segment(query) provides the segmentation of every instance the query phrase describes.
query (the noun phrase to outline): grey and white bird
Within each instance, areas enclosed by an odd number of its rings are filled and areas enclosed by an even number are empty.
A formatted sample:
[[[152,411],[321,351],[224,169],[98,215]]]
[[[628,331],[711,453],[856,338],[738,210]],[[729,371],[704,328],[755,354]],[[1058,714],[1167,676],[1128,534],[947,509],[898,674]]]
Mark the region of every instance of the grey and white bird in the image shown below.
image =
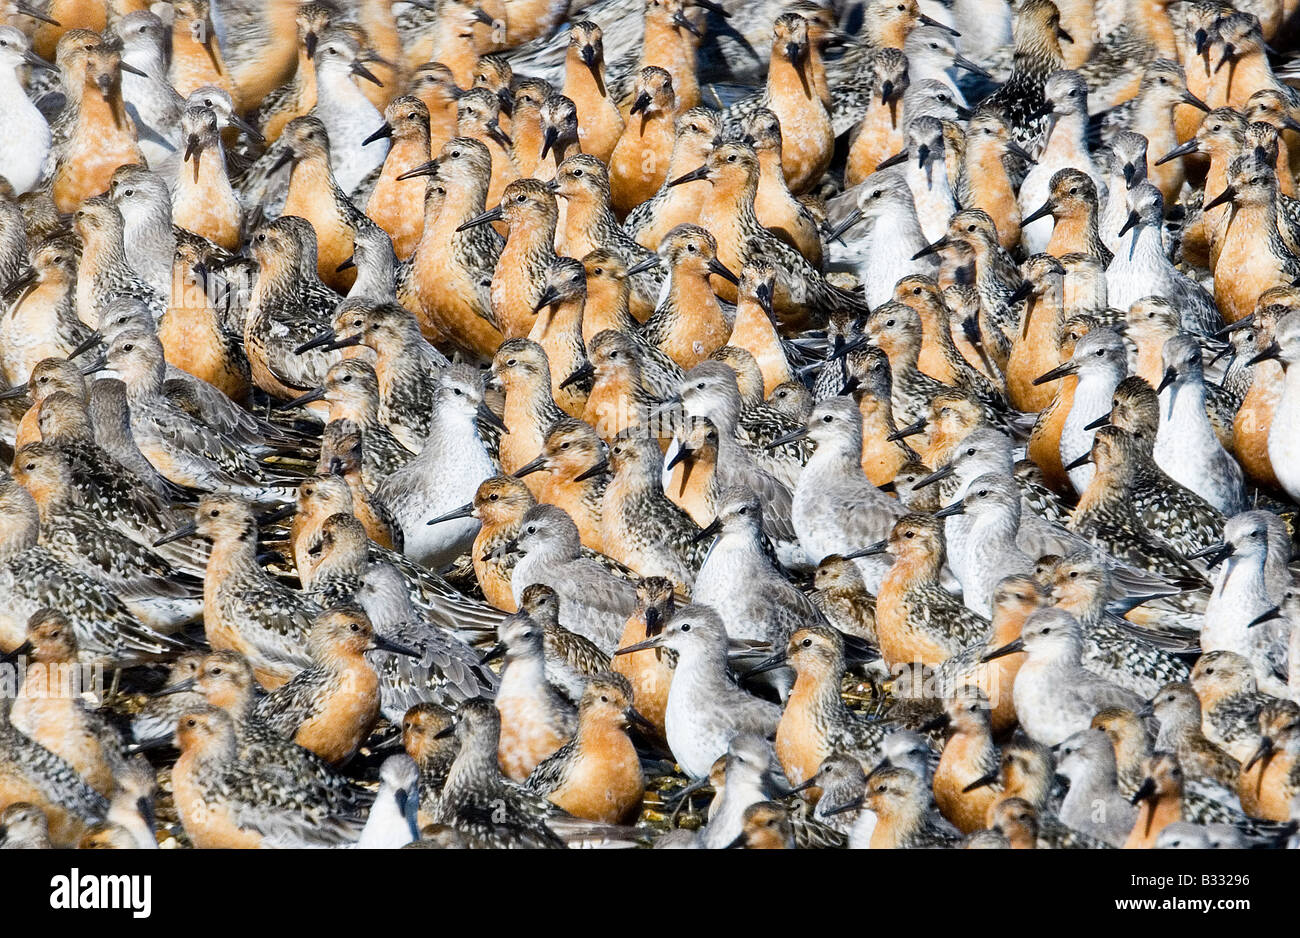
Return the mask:
[[[1142,182],[1128,191],[1129,213],[1118,233],[1119,239],[1106,274],[1109,302],[1113,308],[1127,309],[1138,300],[1153,294],[1166,299],[1182,312],[1184,330],[1200,335],[1211,335],[1222,327],[1222,320],[1212,297],[1197,283],[1175,268],[1168,258],[1164,245],[1164,201],[1159,189],[1149,182]]]
[[[895,167],[874,173],[857,186],[832,201],[827,210],[833,231],[826,239],[827,264],[831,270],[841,269],[853,271],[862,283],[868,305],[873,308],[892,299],[895,284],[903,277],[916,274],[931,277],[937,268],[932,255],[918,256],[929,244],[921,225],[912,192],[903,173]]]
[[[376,486],[376,494],[395,516],[404,534],[403,552],[417,563],[437,569],[461,554],[474,538],[479,526],[472,518],[431,523],[453,509],[472,500],[479,485],[498,471],[481,438],[478,420],[498,423],[483,401],[483,382],[479,372],[469,365],[449,365],[437,379],[429,433],[420,452]]]
[[[1131,691],[1097,676],[1082,666],[1083,639],[1077,619],[1059,608],[1046,608],[1037,611],[1025,622],[1021,638],[987,653],[984,661],[1019,651],[1026,651],[1026,659],[1016,676],[1013,692],[1017,716],[1023,729],[1035,742],[1053,747],[1081,729],[1087,728],[1098,711],[1111,707],[1124,707],[1135,712],[1142,708],[1143,700]]]
[[[1086,727],[1073,733],[1058,745],[1056,773],[1068,780],[1069,788],[1060,806],[1059,816],[1066,825],[1105,842],[1114,847],[1122,847],[1137,818],[1137,810],[1119,791],[1114,747],[1102,730]]]
[[[567,514],[554,506],[540,504],[532,507],[524,514],[519,532],[507,548],[520,555],[511,574],[511,588],[517,605],[522,599],[524,590],[533,583],[542,583],[554,589],[560,601],[560,624],[593,642],[607,653],[616,647],[626,622],[637,603],[634,583],[615,576],[598,562],[581,555],[581,545],[577,527]]]
[[[1091,451],[1096,422],[1110,412],[1114,390],[1127,374],[1127,350],[1121,338],[1111,329],[1096,329],[1088,333],[1079,340],[1070,359],[1036,379],[1034,383],[1042,383],[1075,374],[1078,378],[1070,409],[1065,419],[1060,438],[1060,454],[1063,466],[1070,467]],[[1078,493],[1083,493],[1092,477],[1093,467],[1085,462],[1068,469],[1071,484]]]
[[[356,849],[398,849],[419,839],[417,816],[419,801],[419,770],[414,760],[403,752],[389,756],[380,767],[380,786],[356,844]]]
[[[846,555],[885,538],[895,522],[905,511],[901,504],[881,491],[868,480],[861,466],[862,418],[851,398],[841,396],[822,401],[816,405],[805,429],[797,433],[813,441],[815,449],[796,484],[792,509],[792,522],[807,556],[817,561],[832,554]],[[890,562],[884,555],[874,555],[857,561],[868,590],[874,594]]]
[[[1230,516],[1243,509],[1244,481],[1241,465],[1221,445],[1206,411],[1206,390],[1200,343],[1191,335],[1183,334],[1168,338],[1162,349],[1163,377],[1157,390],[1160,396],[1160,425],[1156,436],[1153,453],[1155,461],[1169,476],[1199,495],[1224,514]]]
[[[19,75],[20,70],[30,67],[54,69],[31,50],[29,38],[14,25],[0,26],[0,111],[6,115],[6,132],[0,140],[0,173],[19,195],[36,189],[42,180],[44,167],[52,142],[52,134],[48,122],[28,96]]]
[[[715,521],[701,532],[702,539],[716,536],[696,577],[692,595],[693,601],[710,606],[718,613],[730,638],[762,641],[779,648],[794,630],[802,625],[825,622],[824,618],[811,599],[792,583],[776,563],[765,540],[763,508],[757,496],[745,487],[733,486],[722,492]]]
[[[674,757],[687,775],[696,779],[706,777],[717,758],[726,752],[733,738],[742,733],[751,732],[770,738],[775,732],[781,713],[777,705],[752,695],[734,683],[727,669],[727,634],[717,613],[707,606],[692,604],[677,611],[659,634],[642,642],[620,648],[617,654],[662,647],[677,653],[678,661],[669,690],[665,715],[667,741]]]
[[[1224,527],[1223,543],[1214,550],[1209,562],[1221,567],[1214,581],[1214,588],[1205,610],[1205,622],[1201,635],[1201,649],[1206,652],[1220,650],[1231,651],[1249,660],[1255,671],[1259,687],[1265,692],[1283,697],[1287,695],[1286,682],[1276,677],[1287,670],[1287,628],[1291,624],[1272,615],[1278,607],[1269,593],[1266,571],[1272,549],[1269,527],[1262,511],[1248,511],[1230,518]]]

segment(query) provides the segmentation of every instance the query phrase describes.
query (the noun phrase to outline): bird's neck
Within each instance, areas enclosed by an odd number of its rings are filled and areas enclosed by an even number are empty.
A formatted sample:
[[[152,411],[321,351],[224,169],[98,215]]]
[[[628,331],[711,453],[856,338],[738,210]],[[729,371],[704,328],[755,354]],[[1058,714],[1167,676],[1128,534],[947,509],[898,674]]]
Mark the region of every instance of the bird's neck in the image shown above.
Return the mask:
[[[256,561],[257,547],[255,537],[244,537],[217,537],[213,542],[208,563],[209,570],[220,571],[224,577],[234,573],[255,571],[259,574],[265,574]]]
[[[322,202],[322,193],[328,194],[338,188],[328,161],[323,155],[306,157],[296,162],[292,170],[283,214],[300,216],[310,220],[320,217],[321,213],[316,207]]]
[[[571,256],[584,256],[596,247],[594,236],[601,232],[608,232],[616,229],[617,224],[607,200],[602,200],[587,193],[566,197],[565,226],[564,239]]]
[[[473,229],[457,232],[458,227],[485,210],[489,181],[489,177],[474,175],[468,177],[449,180],[445,182],[446,193],[436,215],[431,219],[427,210],[424,231],[420,247],[427,250],[444,251],[449,241],[473,237]]]
[[[720,693],[732,689],[726,678],[726,667],[725,648],[722,644],[715,647],[695,648],[679,654],[677,666],[670,689],[670,695],[680,680],[682,688],[688,688],[701,699],[715,699]]]
[[[786,711],[796,712],[800,709],[805,709],[811,714],[825,722],[829,722],[836,717],[848,717],[848,710],[840,693],[840,675],[831,674],[822,668],[799,671],[786,703]]]
[[[1127,262],[1128,267],[1164,269],[1169,266],[1163,247],[1163,238],[1158,226],[1142,223],[1135,226],[1127,236],[1127,244],[1121,243],[1120,248],[1116,253],[1116,259]]]
[[[539,312],[529,335],[530,340],[540,344],[546,340],[564,337],[575,338],[580,342],[582,334],[583,318],[585,302],[579,298],[553,304],[544,308]]]
[[[575,102],[607,98],[607,89],[604,80],[604,63],[598,63],[595,69],[589,67],[572,47],[566,54],[564,88],[563,94]]]
[[[1179,381],[1177,389],[1170,387],[1161,392],[1161,414],[1164,433],[1158,435],[1157,439],[1163,435],[1166,443],[1176,439],[1182,443],[1203,442],[1205,434],[1195,432],[1201,429],[1210,429],[1205,409],[1205,390],[1203,382],[1194,380]]]
[[[476,740],[462,745],[460,750],[450,767],[444,788],[444,797],[461,793],[471,793],[481,788],[485,780],[499,781],[500,777],[496,742],[489,746],[487,740]]]
[[[914,587],[938,584],[940,571],[945,561],[945,551],[941,548],[933,552],[916,550],[904,552],[895,556],[895,562],[885,577],[902,588]]]
[[[1139,806],[1137,819],[1130,837],[1130,843],[1144,844],[1149,841],[1154,842],[1154,838],[1168,825],[1182,821],[1183,817],[1181,793],[1173,793],[1166,795],[1161,795],[1153,799],[1143,801]]]
[[[1227,102],[1229,106],[1242,108],[1251,95],[1260,90],[1267,89],[1287,91],[1278,81],[1261,49],[1252,49],[1242,54],[1223,66],[1222,72],[1226,73]]]
[[[1019,515],[1018,506],[1005,509],[984,513],[972,524],[968,535],[987,552],[991,550],[996,552],[1000,548],[1014,546],[1019,526]]]

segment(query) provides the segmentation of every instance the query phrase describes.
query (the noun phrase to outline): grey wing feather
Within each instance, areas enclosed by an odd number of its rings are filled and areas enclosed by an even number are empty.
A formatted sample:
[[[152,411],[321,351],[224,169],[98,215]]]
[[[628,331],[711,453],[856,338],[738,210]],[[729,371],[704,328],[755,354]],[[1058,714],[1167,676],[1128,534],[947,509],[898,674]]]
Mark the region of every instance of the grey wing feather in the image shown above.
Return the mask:
[[[556,751],[541,761],[525,781],[524,786],[528,791],[544,797],[561,786],[564,782],[569,766],[577,748],[575,740],[569,740]]]
[[[300,728],[314,713],[314,702],[320,687],[322,675],[315,670],[307,670],[296,675],[289,681],[258,701],[255,706],[254,717],[285,738],[291,740]]]

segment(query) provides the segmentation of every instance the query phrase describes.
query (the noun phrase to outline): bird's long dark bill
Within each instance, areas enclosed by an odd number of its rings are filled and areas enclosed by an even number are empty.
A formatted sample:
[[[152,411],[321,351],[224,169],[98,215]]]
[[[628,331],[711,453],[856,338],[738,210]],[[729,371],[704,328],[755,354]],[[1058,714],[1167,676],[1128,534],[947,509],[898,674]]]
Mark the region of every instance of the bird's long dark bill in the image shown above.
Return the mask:
[[[459,519],[468,518],[472,516],[473,508],[472,502],[461,506],[445,514],[429,520],[426,524],[432,525],[452,520]]]
[[[987,653],[982,657],[981,661],[986,662],[1024,650],[1024,645],[1022,639],[1017,639]]]

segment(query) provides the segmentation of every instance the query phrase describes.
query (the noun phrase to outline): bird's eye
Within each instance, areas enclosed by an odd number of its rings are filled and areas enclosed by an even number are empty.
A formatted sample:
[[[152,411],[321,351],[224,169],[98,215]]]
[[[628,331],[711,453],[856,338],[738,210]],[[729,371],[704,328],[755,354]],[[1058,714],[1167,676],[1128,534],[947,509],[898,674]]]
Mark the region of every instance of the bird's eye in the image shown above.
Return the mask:
[[[220,515],[220,509],[213,509],[209,511],[209,516],[215,518]]]
[[[1104,350],[1102,349],[1098,349],[1095,353],[1096,357],[1100,357],[1104,356]]]
[[[681,632],[685,633],[691,631],[691,625],[688,623],[686,623],[681,626]]]
[[[608,702],[608,696],[606,695],[601,695],[600,699],[602,703],[603,702]]]
[[[210,673],[214,675],[219,675],[223,673],[223,669],[219,667],[212,668]]]
[[[499,500],[499,496],[497,493],[493,493],[489,496],[489,500],[494,501]]]
[[[692,253],[696,253],[697,249],[696,245],[692,243],[687,246],[688,251]]]
[[[971,456],[975,455],[976,450],[972,447],[967,449],[966,455]]]
[[[920,287],[916,287],[912,290],[913,295],[920,295],[922,291]]]
[[[701,382],[696,385],[697,389],[701,390],[705,389],[705,383]]]
[[[972,224],[970,224],[967,228],[968,232],[972,232],[976,231],[976,225]]]
[[[1070,194],[1075,195],[1078,193],[1078,188],[1076,185],[1075,187],[1071,187],[1069,191]]]
[[[822,419],[824,423],[828,423],[833,422],[833,416],[827,413]]]
[[[563,450],[568,449],[570,446],[570,442],[565,441],[567,442],[562,443],[560,448]]]
[[[877,189],[873,191],[872,196],[874,198],[880,198],[883,193],[881,189]]]
[[[516,203],[523,203],[526,201],[526,197],[523,193],[516,196]]]

